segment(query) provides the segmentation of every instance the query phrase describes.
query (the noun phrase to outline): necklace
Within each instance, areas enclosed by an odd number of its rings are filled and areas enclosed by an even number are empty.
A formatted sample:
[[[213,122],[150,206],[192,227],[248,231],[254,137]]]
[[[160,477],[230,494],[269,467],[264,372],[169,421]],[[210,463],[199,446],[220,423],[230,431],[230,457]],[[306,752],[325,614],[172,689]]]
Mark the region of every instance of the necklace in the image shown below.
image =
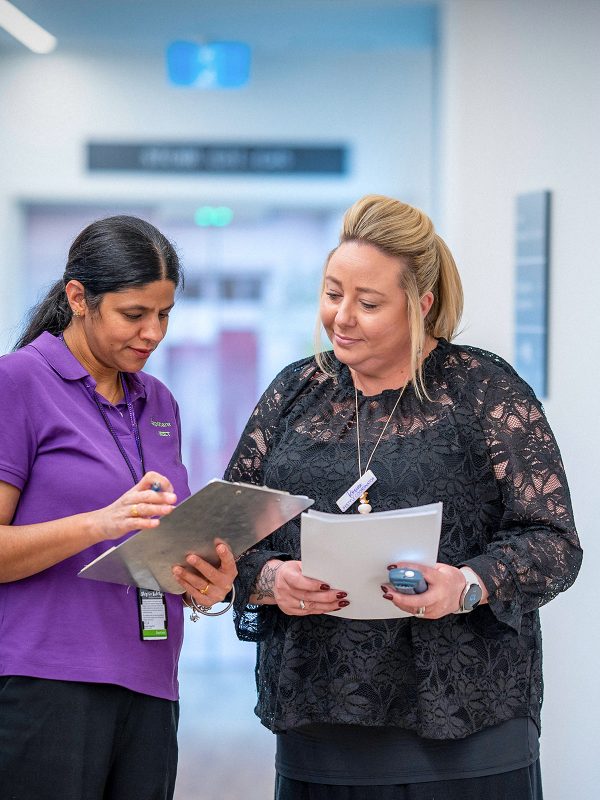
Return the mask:
[[[116,406],[119,400],[123,396],[123,389],[122,374],[119,372],[117,375],[117,386],[112,390],[110,394],[102,392],[102,394],[105,398],[111,405]]]
[[[361,465],[360,430],[358,404],[358,393],[355,385],[355,408],[356,418],[357,446],[359,481],[367,476],[372,458],[386,430],[388,425],[398,406],[408,383],[408,381],[402,388],[391,412],[367,461],[364,473],[363,473]],[[375,476],[371,473],[372,478],[368,478],[370,481],[365,489],[360,496],[358,510],[359,514],[367,514],[372,511],[372,507],[369,502],[368,493],[368,489],[376,480]]]

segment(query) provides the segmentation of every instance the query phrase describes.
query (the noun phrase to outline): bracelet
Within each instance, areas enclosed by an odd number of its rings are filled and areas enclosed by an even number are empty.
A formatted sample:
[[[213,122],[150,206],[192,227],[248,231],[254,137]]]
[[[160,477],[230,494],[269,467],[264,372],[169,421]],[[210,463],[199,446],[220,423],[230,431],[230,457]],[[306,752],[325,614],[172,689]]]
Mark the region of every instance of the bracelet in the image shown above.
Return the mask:
[[[185,593],[182,596],[183,603],[186,607],[191,608],[190,621],[195,622],[200,618],[198,615],[210,616],[215,617],[225,614],[233,605],[235,598],[235,587],[233,586],[230,593],[231,598],[226,607],[218,611],[214,612],[210,609],[213,607],[206,607],[197,603],[191,595],[189,597],[189,603]]]

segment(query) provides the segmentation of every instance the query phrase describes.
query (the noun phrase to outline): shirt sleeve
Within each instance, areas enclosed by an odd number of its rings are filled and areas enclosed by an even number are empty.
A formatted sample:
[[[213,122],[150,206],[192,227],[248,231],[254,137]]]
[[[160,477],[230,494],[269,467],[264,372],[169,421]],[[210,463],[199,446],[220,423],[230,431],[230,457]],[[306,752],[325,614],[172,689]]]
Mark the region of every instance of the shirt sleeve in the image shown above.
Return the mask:
[[[37,446],[37,442],[23,389],[11,374],[6,364],[0,364],[0,408],[2,415],[2,423],[0,427],[0,479],[22,490],[27,482],[35,457]]]
[[[500,525],[485,553],[466,562],[483,580],[488,590],[490,609],[499,620],[520,631],[522,615],[540,607],[568,588],[575,581],[582,559],[582,552],[575,527],[568,486],[558,446],[540,404],[528,386],[514,372],[490,383],[483,404],[482,422],[494,471],[500,488],[504,511]]]

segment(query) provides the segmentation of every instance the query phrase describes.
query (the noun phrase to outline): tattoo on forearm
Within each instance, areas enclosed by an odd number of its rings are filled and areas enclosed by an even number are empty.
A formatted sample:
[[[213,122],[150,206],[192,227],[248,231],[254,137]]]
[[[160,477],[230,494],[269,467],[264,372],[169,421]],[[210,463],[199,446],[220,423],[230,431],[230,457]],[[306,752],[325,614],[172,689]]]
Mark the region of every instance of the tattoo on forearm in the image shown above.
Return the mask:
[[[255,584],[253,593],[258,601],[268,598],[275,598],[274,589],[276,573],[280,565],[272,566],[266,564],[258,576]]]

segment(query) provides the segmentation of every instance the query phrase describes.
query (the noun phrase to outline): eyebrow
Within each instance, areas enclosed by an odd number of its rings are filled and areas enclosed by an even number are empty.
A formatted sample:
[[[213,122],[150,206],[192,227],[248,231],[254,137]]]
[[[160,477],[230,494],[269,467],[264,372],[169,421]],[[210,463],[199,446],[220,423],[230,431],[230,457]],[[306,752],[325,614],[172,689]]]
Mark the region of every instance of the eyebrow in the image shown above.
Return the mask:
[[[137,311],[145,311],[152,310],[151,307],[140,304],[134,305],[128,305],[120,307],[120,310]],[[170,305],[160,309],[160,311],[169,311],[173,309],[175,303],[170,304]]]
[[[363,293],[375,294],[385,298],[385,294],[379,291],[372,288],[366,287],[356,287],[356,291]],[[342,286],[341,282],[337,279],[331,276],[327,275],[325,279],[326,281],[330,281],[341,287]]]

